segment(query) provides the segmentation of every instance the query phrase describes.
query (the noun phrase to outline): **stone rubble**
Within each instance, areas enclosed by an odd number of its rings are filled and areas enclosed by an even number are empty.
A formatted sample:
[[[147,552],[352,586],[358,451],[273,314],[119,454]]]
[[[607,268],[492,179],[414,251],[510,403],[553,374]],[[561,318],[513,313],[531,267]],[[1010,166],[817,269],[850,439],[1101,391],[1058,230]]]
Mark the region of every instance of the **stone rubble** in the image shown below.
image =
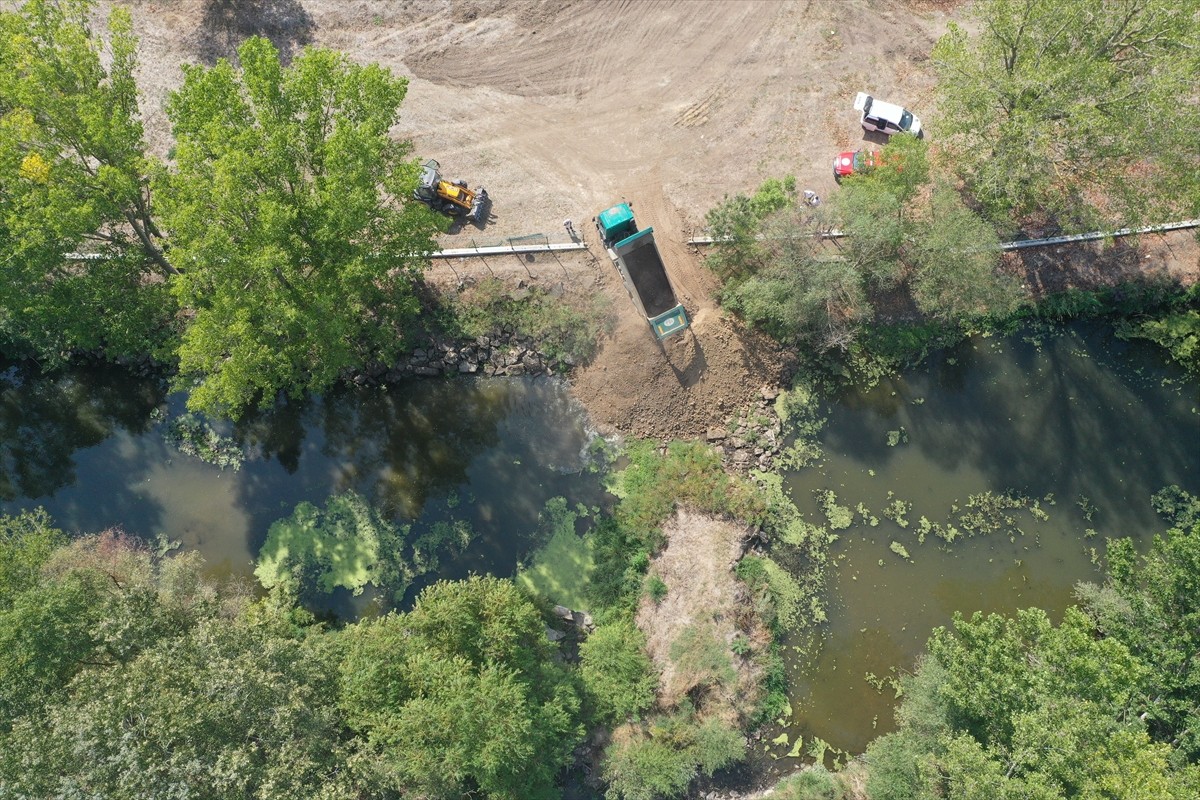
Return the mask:
[[[748,407],[730,417],[724,427],[708,429],[706,440],[721,452],[726,466],[742,473],[758,470],[765,471],[770,470],[783,445],[782,423],[775,410],[775,401],[781,392],[777,387],[763,386],[760,391],[759,398]]]
[[[550,376],[567,372],[573,364],[571,359],[557,359],[538,347],[538,343],[531,338],[507,330],[482,336],[472,341],[452,341],[432,339],[390,368],[375,364],[350,378],[356,385],[375,385],[400,381],[412,377],[438,377],[456,375],[474,375],[488,377],[521,376]]]

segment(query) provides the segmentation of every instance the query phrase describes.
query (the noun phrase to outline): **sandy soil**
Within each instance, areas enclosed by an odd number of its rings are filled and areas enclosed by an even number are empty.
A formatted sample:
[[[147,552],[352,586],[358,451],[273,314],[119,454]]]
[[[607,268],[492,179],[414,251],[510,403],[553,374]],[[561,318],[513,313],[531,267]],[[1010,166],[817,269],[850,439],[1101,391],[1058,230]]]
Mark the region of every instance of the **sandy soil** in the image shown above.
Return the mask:
[[[699,435],[749,401],[762,384],[777,382],[784,367],[780,352],[722,315],[713,298],[715,283],[685,241],[722,196],[751,191],[766,178],[791,174],[822,195],[836,191],[828,166],[833,155],[865,141],[851,105],[855,92],[863,89],[914,108],[936,129],[927,54],[961,4],[958,0],[795,0],[542,0],[133,0],[130,4],[141,43],[143,106],[151,146],[164,155],[169,142],[162,104],[181,79],[180,63],[216,63],[250,34],[268,35],[286,55],[308,44],[338,48],[357,61],[382,63],[411,82],[395,134],[413,141],[415,156],[438,159],[448,175],[487,187],[494,201],[492,220],[446,236],[448,247],[541,233],[564,242],[563,219],[571,218],[589,245],[589,255],[521,260],[515,257],[438,266],[433,278],[452,282],[489,273],[561,286],[563,293],[604,293],[612,299],[614,330],[595,362],[574,376],[575,389],[601,427],[657,438]],[[691,331],[658,347],[623,290],[617,272],[607,261],[588,220],[621,199],[632,201],[640,226],[653,225],[672,281],[694,322]],[[1026,263],[1031,285],[1045,281],[1037,264]]]

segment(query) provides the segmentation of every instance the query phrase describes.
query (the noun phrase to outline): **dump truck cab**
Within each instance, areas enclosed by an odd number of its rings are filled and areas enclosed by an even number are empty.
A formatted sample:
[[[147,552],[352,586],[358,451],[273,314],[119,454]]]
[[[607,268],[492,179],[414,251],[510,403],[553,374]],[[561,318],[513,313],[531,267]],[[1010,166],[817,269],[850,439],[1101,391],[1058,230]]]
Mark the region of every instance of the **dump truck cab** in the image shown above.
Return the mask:
[[[608,248],[638,231],[631,207],[628,203],[620,203],[601,212],[596,219],[596,224],[601,239]]]

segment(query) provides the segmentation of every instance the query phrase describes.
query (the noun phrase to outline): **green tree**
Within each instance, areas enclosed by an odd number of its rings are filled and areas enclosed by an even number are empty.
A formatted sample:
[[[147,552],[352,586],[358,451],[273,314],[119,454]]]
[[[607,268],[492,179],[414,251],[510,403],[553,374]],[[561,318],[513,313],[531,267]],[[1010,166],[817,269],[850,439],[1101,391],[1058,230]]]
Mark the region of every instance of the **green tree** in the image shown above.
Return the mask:
[[[898,731],[875,740],[868,750],[870,796],[879,800],[910,798],[951,798],[956,800],[1077,797],[1186,798],[1200,775],[1194,767],[1172,768],[1173,745],[1152,741],[1140,713],[1153,682],[1154,666],[1140,660],[1120,638],[1097,636],[1092,620],[1077,608],[1069,608],[1057,628],[1040,609],[1022,610],[1014,618],[977,614],[970,620],[956,618],[954,630],[936,629],[928,643],[929,654],[915,678],[905,681]]]
[[[1155,740],[1173,745],[1179,758],[1194,764],[1200,761],[1200,665],[1195,654],[1200,653],[1200,524],[1196,524],[1188,531],[1173,529],[1156,538],[1149,553],[1140,558],[1129,539],[1109,541],[1109,577],[1102,592],[1097,586],[1081,591],[1088,612],[1101,632],[1125,643],[1136,656],[1154,668],[1145,682],[1145,716],[1149,731]]]
[[[933,187],[928,217],[921,224],[911,243],[909,258],[913,265],[912,293],[921,310],[932,317],[948,323],[961,322],[987,316],[1006,316],[1016,310],[1024,295],[1016,278],[998,273],[1001,260],[998,238],[993,227],[964,205],[957,192],[942,183]]]
[[[971,5],[970,29],[952,23],[932,52],[939,78],[937,135],[950,146],[953,162],[983,206],[996,218],[1045,210],[1067,226],[1094,225],[1096,212],[1135,214],[1144,209],[1146,198],[1155,198],[1160,207],[1200,209],[1197,174],[1200,110],[1193,102],[1196,75],[1200,73],[1200,5],[1194,0],[988,0]]]
[[[215,611],[217,601],[213,589],[200,578],[201,559],[193,553],[166,559],[157,558],[135,540],[112,532],[79,538],[48,553],[46,545],[57,540],[59,535],[46,527],[45,517],[19,518],[20,528],[16,547],[4,546],[5,555],[15,555],[18,570],[6,571],[6,586],[0,592],[0,730],[27,713],[36,716],[43,706],[62,696],[71,680],[85,670],[109,668],[128,661],[160,641],[182,633]],[[11,519],[5,527],[12,532]]]
[[[4,250],[0,275],[0,341],[51,364],[60,363],[75,350],[104,351],[112,356],[158,352],[169,337],[173,305],[163,282],[176,271],[164,256],[162,237],[153,218],[149,174],[134,78],[137,45],[128,11],[118,7],[109,14],[107,43],[92,34],[89,24],[91,0],[30,0],[14,11],[0,12],[0,249]],[[63,253],[82,250],[95,254],[96,259],[67,262]]]
[[[795,201],[795,178],[789,175],[785,180],[770,179],[762,184],[753,196],[738,195],[724,200],[706,215],[707,228],[715,241],[712,252],[704,263],[726,282],[738,282],[761,268],[767,255],[760,245],[758,237],[760,223],[772,214],[792,206]]]
[[[49,559],[55,548],[65,543],[65,534],[51,526],[49,516],[44,509],[39,508],[33,511],[21,513],[14,516],[0,514],[0,611],[7,610],[18,595],[38,584],[42,567]]]
[[[353,786],[352,742],[347,741],[335,698],[338,684],[336,652],[294,630],[285,616],[262,609],[234,619],[209,618],[183,635],[162,640],[125,663],[84,672],[72,683],[69,695],[46,707],[44,714],[20,720],[8,738],[0,762],[0,793],[16,796],[68,796],[81,793],[112,798],[153,797],[269,798],[288,797],[346,798],[363,796]]]
[[[807,234],[808,222],[801,212],[781,212],[763,225],[763,265],[754,276],[725,291],[724,303],[751,325],[761,328],[784,342],[809,341],[821,349],[846,348],[855,337],[859,328],[873,316],[874,311],[867,298],[864,275],[854,259],[826,251],[815,238]],[[865,239],[858,247],[863,250],[869,246]]]
[[[474,577],[464,582],[440,582],[424,590],[412,611],[361,623],[347,633],[347,653],[342,666],[342,701],[353,728],[367,737],[373,756],[372,767],[391,788],[430,797],[459,797],[474,791],[493,798],[538,798],[554,796],[554,779],[582,735],[577,691],[567,670],[554,660],[554,647],[547,641],[542,613],[508,580]]]
[[[646,637],[629,619],[622,619],[597,628],[580,647],[580,677],[586,694],[597,718],[610,722],[620,722],[629,717],[635,717],[650,708],[654,701],[658,680],[645,649]]]
[[[285,69],[273,44],[255,36],[239,48],[240,69],[223,60],[214,67],[186,66],[184,85],[171,96],[167,109],[177,139],[175,171],[162,176],[162,221],[171,238],[173,262],[184,272],[171,283],[177,299],[195,313],[184,333],[180,353],[181,385],[192,386],[189,407],[237,413],[253,403],[270,404],[281,390],[291,394],[325,388],[347,371],[392,359],[403,347],[405,330],[420,308],[413,289],[440,222],[426,207],[409,200],[417,178],[417,163],[405,160],[409,147],[388,137],[408,84],[377,65],[358,66],[331,50],[307,49]]]

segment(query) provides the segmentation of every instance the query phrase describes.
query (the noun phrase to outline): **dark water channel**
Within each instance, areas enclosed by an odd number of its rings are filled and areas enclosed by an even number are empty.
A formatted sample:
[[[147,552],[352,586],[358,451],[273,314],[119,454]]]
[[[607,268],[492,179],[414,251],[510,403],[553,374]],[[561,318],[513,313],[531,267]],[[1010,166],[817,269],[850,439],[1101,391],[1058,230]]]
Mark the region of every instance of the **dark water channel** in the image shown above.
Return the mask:
[[[167,394],[162,380],[138,377],[111,367],[77,368],[45,378],[16,366],[0,367],[0,511],[45,506],[60,529],[93,533],[115,525],[148,540],[160,534],[200,551],[215,574],[248,575],[271,522],[288,515],[302,499],[322,507],[330,495],[354,489],[400,522],[412,523],[414,533],[441,519],[465,520],[477,534],[459,558],[444,560],[440,577],[457,578],[472,572],[510,575],[535,542],[539,512],[550,497],[565,496],[570,504],[602,505],[606,496],[586,463],[591,434],[582,408],[570,398],[564,383],[545,379],[418,381],[390,388],[340,391],[254,416],[227,433],[243,445],[247,456],[240,470],[221,469],[179,452],[164,439],[165,419],[184,412],[181,396]],[[334,610],[355,614],[347,593]]]
[[[932,628],[950,623],[954,611],[1004,611],[1037,604],[1059,617],[1077,581],[1098,578],[1106,536],[1133,536],[1143,545],[1165,525],[1150,507],[1150,495],[1170,483],[1200,494],[1200,401],[1195,381],[1188,382],[1153,346],[1116,340],[1102,327],[1077,326],[1057,335],[973,340],[934,356],[920,367],[867,393],[847,394],[833,404],[823,436],[824,463],[787,477],[787,487],[800,508],[824,525],[815,490],[833,490],[841,506],[861,505],[879,522],[871,527],[859,513],[833,546],[828,623],[814,664],[802,665],[790,650],[794,711],[786,742],[768,745],[769,754],[785,757],[799,736],[856,752],[892,726],[892,693],[874,689],[866,675],[887,678],[912,666]],[[81,367],[43,378],[19,366],[0,364],[0,511],[45,506],[60,528],[88,533],[116,525],[148,540],[160,533],[202,553],[215,573],[248,575],[269,526],[305,499],[322,506],[329,496],[352,488],[415,531],[444,519],[466,520],[477,533],[468,549],[456,559],[443,559],[442,578],[475,572],[510,575],[535,544],[538,514],[552,496],[591,506],[606,504],[599,476],[586,468],[591,436],[583,411],[556,381],[504,379],[415,382],[385,390],[340,391],[254,416],[228,432],[248,454],[240,471],[223,470],[182,454],[163,439],[164,421],[183,412],[181,397],[167,393],[164,382],[109,367]],[[1015,491],[1035,501],[1043,520],[1027,509],[1012,511],[1013,529],[945,544],[934,535],[918,542],[919,519],[947,525],[969,495]],[[905,528],[885,516],[885,506],[897,499],[910,503]],[[889,549],[894,541],[908,552],[908,561]],[[341,597],[343,615],[361,610]]]
[[[791,657],[793,719],[787,744],[770,745],[772,755],[786,754],[798,736],[821,738],[836,747],[860,753],[871,739],[893,728],[893,691],[873,688],[866,675],[889,678],[913,665],[933,627],[950,624],[954,612],[1006,612],[1037,605],[1059,620],[1077,581],[1100,579],[1105,537],[1134,536],[1143,547],[1166,525],[1150,506],[1150,495],[1170,483],[1200,493],[1200,402],[1197,384],[1166,363],[1158,348],[1120,341],[1101,327],[1077,326],[1057,335],[974,339],[932,357],[925,364],[866,393],[845,395],[834,404],[823,437],[824,463],[789,476],[786,484],[798,506],[824,525],[826,520],[813,492],[829,489],[851,510],[861,503],[880,521],[873,527],[858,514],[831,549],[837,563],[830,579],[829,620],[815,663],[804,668]],[[918,541],[919,519],[952,524],[971,494],[1014,491],[1031,499],[1045,516],[1027,509],[1008,511],[1015,523],[997,532],[947,543],[931,534]],[[904,529],[882,512],[896,498],[911,503]],[[907,561],[889,548],[894,541],[910,554]]]

